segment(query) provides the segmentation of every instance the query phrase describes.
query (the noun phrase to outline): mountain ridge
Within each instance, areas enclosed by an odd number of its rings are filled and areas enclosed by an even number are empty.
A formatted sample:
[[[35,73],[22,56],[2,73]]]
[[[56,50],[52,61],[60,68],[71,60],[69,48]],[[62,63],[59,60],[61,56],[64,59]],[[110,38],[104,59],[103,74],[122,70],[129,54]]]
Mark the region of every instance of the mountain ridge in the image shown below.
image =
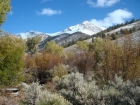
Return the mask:
[[[45,33],[37,31],[31,30],[32,31],[23,32],[16,34],[18,36],[24,39],[27,39],[28,37],[32,37],[36,36],[40,34],[50,36],[57,36],[63,34],[67,34],[65,33],[69,34],[72,34],[78,32],[85,33],[83,34],[91,35],[96,34],[96,33],[101,31],[105,29],[105,28],[95,25],[88,21],[85,21],[80,24],[77,24],[73,26],[71,26],[61,31],[53,33]]]
[[[93,27],[96,27],[97,26],[87,21],[84,21],[83,23],[75,25],[76,26],[71,26],[64,30],[60,32],[58,32],[54,33],[58,35],[52,36],[49,35],[51,34],[35,31],[27,31],[25,34],[26,37],[23,37],[27,39],[28,38],[36,36],[41,36],[42,38],[42,39],[39,44],[39,48],[41,49],[44,48],[45,44],[49,41],[53,40],[54,41],[58,44],[64,46],[62,47],[67,47],[74,44],[75,43],[79,40],[84,40],[92,37],[96,37],[98,35],[94,34],[92,36],[89,34],[84,33],[83,31],[90,31],[90,26]],[[135,22],[131,24],[125,25],[110,31],[105,30],[105,34],[112,34],[117,32],[119,33],[121,33],[117,31],[120,31],[120,29],[124,29],[126,28],[131,29],[133,27],[137,27],[138,30],[140,22],[140,21],[136,22]],[[99,34],[99,32],[103,32],[105,28],[100,27],[100,28],[97,29],[95,28],[96,32],[91,28],[91,30],[95,33]],[[18,36],[22,35],[25,36],[23,35],[24,33],[23,33]]]

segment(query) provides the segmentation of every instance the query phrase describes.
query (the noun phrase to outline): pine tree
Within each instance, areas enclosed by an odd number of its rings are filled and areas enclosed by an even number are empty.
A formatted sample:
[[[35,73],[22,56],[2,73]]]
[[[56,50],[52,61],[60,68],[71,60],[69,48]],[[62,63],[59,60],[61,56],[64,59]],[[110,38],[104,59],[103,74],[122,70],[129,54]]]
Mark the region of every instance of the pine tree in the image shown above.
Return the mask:
[[[132,29],[129,29],[130,35],[132,33]]]
[[[136,28],[134,26],[132,30],[133,30],[134,33],[136,30]]]
[[[135,21],[135,19],[133,19],[129,22],[132,23],[136,22]]]
[[[116,38],[115,34],[111,34],[111,39],[113,40],[117,39]]]

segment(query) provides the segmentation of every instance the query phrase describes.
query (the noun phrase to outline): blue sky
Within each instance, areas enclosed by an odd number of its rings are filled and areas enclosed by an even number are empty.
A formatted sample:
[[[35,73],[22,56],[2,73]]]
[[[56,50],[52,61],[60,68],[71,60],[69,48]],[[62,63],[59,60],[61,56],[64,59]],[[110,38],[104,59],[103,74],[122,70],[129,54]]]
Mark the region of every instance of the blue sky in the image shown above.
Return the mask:
[[[11,4],[12,8],[11,12],[7,15],[7,18],[5,22],[2,26],[3,30],[13,34],[33,30],[48,33],[52,33],[64,30],[64,29],[69,27],[83,22],[84,21],[89,21],[97,25],[104,27],[108,27],[115,24],[120,23],[131,20],[132,18],[139,19],[140,17],[140,11],[139,13],[140,7],[140,0],[11,0]]]

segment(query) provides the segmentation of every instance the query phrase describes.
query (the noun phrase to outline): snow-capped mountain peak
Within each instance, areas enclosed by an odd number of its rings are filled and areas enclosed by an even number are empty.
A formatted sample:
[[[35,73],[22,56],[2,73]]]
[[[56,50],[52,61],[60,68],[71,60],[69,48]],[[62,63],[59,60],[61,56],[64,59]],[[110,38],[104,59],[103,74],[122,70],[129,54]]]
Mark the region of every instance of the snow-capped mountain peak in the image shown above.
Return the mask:
[[[19,37],[23,37],[21,38],[25,39],[36,36],[41,36],[42,37],[42,41],[48,37],[49,36],[57,36],[62,34],[66,34],[64,33],[68,34],[72,34],[78,32],[84,33],[84,34],[88,35],[92,35],[97,33],[105,29],[106,28],[103,28],[99,26],[95,25],[92,23],[88,21],[85,21],[80,24],[76,24],[78,25],[71,26],[66,29],[62,30],[64,31],[55,32],[57,33],[53,33],[49,34],[51,33],[46,33],[35,31],[33,30],[22,33],[15,34]]]
[[[100,27],[95,25],[88,21],[84,21],[83,23],[75,25],[76,26],[71,26],[63,31],[61,32],[66,33],[67,33],[71,34],[76,32],[80,32],[90,35],[96,34],[96,33],[105,29],[105,28]]]
[[[85,21],[81,24],[90,24],[90,22],[89,21]]]
[[[42,40],[48,37],[48,35],[42,32],[37,32],[39,31],[30,30],[32,31],[28,31],[23,33],[24,32],[16,34],[16,36],[20,37],[24,39],[25,39],[37,36],[41,36]]]

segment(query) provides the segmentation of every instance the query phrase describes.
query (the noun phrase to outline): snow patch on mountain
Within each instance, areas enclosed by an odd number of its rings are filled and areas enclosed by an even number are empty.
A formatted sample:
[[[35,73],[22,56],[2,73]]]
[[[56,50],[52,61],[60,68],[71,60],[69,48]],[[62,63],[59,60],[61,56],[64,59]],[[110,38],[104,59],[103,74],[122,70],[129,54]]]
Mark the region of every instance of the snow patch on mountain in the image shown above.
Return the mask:
[[[24,39],[31,38],[31,37],[40,36],[41,37],[41,41],[42,41],[48,37],[49,35],[42,32],[37,32],[39,31],[30,30],[32,31],[28,31],[24,33],[19,33],[15,35]]]
[[[70,27],[62,31],[63,33],[67,33],[72,34],[76,32],[81,32],[86,34],[91,35],[95,34],[103,30],[105,30],[105,28],[97,26],[98,25],[95,25],[88,21],[84,21],[82,24],[78,24],[74,26],[70,26]]]
[[[62,32],[60,30],[59,32],[51,33],[45,33],[48,35],[52,36],[56,36],[62,34]]]

